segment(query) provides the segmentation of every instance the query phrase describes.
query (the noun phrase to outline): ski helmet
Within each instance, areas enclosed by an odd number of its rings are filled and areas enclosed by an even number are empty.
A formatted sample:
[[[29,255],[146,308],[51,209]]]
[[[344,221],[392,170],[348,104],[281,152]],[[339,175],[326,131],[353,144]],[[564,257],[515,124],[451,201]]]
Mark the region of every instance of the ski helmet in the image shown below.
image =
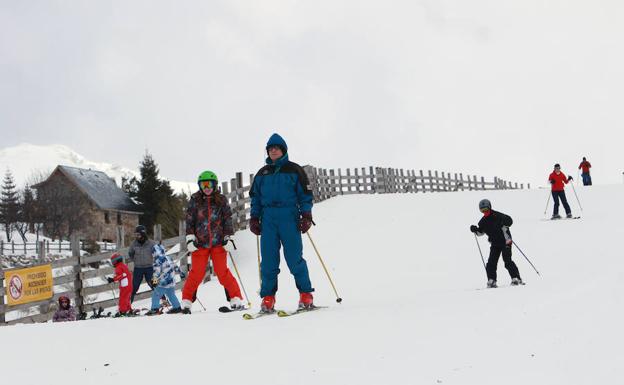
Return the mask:
[[[481,211],[485,209],[490,210],[492,209],[491,202],[487,199],[482,199],[479,203],[479,210]]]
[[[555,169],[560,168],[560,164],[556,163],[554,166]]]
[[[114,266],[118,264],[119,262],[123,262],[123,257],[121,254],[115,253],[111,256],[111,262],[113,265]]]
[[[197,182],[200,189],[201,191],[201,187],[200,182],[205,181],[213,181],[214,188],[216,189],[217,183],[218,185],[218,180],[217,176],[214,172],[207,170],[201,173],[198,178]]]

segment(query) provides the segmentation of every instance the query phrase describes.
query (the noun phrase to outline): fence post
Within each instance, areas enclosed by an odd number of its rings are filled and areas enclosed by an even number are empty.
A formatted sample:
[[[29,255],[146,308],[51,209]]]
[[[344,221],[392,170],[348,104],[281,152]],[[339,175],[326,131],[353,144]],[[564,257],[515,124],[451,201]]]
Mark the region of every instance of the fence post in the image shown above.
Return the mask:
[[[153,229],[154,241],[158,243],[159,245],[162,241],[162,226],[159,224],[155,224],[153,227]]]
[[[386,192],[385,189],[385,178],[382,167],[376,167],[375,170],[375,189],[376,193],[382,194]]]
[[[11,247],[12,253],[14,256],[15,252],[15,247],[14,240],[11,240]]]
[[[39,248],[38,255],[38,259],[40,263],[44,263],[45,259],[45,248],[44,241],[39,241]]]
[[[481,177],[481,182],[482,190],[486,190],[485,180],[484,177]]]
[[[125,243],[123,226],[116,226],[116,244],[117,250],[118,250],[124,247]]]
[[[81,274],[80,251],[80,240],[78,235],[79,234],[75,233],[70,236],[70,245],[72,257],[78,259],[73,267],[73,271],[75,275],[75,279],[73,284],[75,293],[74,304],[75,308],[78,310],[77,315],[81,314],[84,310],[84,300],[82,294],[82,279]]]
[[[242,172],[236,172],[236,184],[237,190],[236,188],[237,203],[236,207],[237,217],[237,225],[236,229],[241,230],[244,226],[246,221],[245,210],[245,204],[244,200],[245,198],[243,188],[243,176]]]
[[[25,241],[23,245],[24,255],[27,256],[27,242]]]
[[[187,253],[186,234],[186,222],[183,220],[179,222],[179,235],[180,239],[179,243],[180,247],[180,253],[182,253],[182,257],[180,260],[180,267],[186,274],[189,270],[188,265],[188,258],[186,254]]]
[[[4,296],[5,291],[4,287],[4,274],[0,275],[0,306],[3,310],[0,310],[0,324],[4,324],[5,322],[4,298]],[[3,248],[3,242],[0,242],[0,248],[4,249]],[[0,273],[2,273],[4,269],[0,268]]]

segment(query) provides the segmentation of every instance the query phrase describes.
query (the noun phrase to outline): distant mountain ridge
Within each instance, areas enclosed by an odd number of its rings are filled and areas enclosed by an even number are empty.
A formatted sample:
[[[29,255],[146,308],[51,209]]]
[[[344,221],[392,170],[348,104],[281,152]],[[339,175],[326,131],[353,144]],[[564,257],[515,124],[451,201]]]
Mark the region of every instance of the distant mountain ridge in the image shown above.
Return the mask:
[[[16,146],[0,149],[0,180],[4,175],[7,168],[12,172],[17,188],[22,189],[35,173],[50,172],[58,165],[63,165],[87,169],[102,171],[112,178],[120,185],[122,177],[140,177],[140,171],[109,163],[101,163],[90,161],[67,146],[58,144],[50,145],[35,145],[27,143],[23,143]],[[172,188],[177,192],[193,192],[197,186],[192,183],[169,180]],[[161,174],[161,178],[168,179]]]

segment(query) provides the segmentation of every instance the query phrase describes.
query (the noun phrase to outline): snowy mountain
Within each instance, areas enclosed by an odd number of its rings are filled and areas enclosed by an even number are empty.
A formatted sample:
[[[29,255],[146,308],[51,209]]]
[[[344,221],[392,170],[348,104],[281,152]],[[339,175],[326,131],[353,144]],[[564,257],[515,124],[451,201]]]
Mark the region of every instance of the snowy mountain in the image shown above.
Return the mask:
[[[344,302],[339,304],[309,241],[304,236],[304,253],[315,289],[315,302],[330,308],[289,318],[265,317],[251,321],[243,320],[240,313],[220,314],[216,309],[225,303],[223,290],[215,279],[201,286],[198,295],[206,311],[196,302],[190,316],[174,315],[128,319],[104,319],[62,324],[42,324],[1,327],[0,339],[7,348],[0,351],[5,383],[21,383],[34,366],[45,376],[45,384],[175,383],[260,384],[283,385],[300,384],[351,384],[566,385],[615,384],[622,378],[624,357],[620,341],[624,319],[624,260],[614,243],[624,231],[624,206],[615,204],[624,193],[624,186],[576,187],[584,212],[570,196],[574,215],[582,214],[581,220],[544,221],[543,210],[549,192],[538,190],[342,196],[317,205],[314,210],[316,225],[311,234]],[[509,287],[509,277],[501,259],[498,265],[499,289],[483,289],[487,278],[469,225],[479,221],[478,201],[487,196],[495,208],[514,217],[511,229],[514,239],[541,273],[539,277],[515,248],[512,255],[527,286]],[[236,234],[238,250],[231,250],[254,308],[259,307],[256,237],[247,230]],[[286,264],[282,264],[276,307],[293,310],[299,297]],[[32,355],[44,345],[61,349],[60,354]],[[488,252],[488,243],[483,237],[478,240],[484,253]]]
[[[120,186],[122,177],[140,177],[139,171],[111,163],[100,163],[91,161],[64,145],[36,145],[25,143],[0,150],[0,172],[3,176],[7,168],[11,170],[18,188],[22,188],[24,184],[31,181],[34,174],[51,172],[58,165],[64,165],[87,169],[94,169],[105,173],[116,180]],[[195,183],[190,183],[170,180],[172,188],[178,192],[187,192],[196,190]]]

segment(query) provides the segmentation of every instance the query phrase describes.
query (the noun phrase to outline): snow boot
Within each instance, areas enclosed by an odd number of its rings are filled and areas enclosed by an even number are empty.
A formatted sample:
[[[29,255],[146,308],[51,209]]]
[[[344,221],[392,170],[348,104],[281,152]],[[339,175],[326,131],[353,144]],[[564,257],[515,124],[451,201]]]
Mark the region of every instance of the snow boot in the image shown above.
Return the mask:
[[[497,285],[496,280],[490,279],[489,279],[487,283],[487,287],[490,288],[497,288]]]
[[[184,314],[191,314],[191,312],[192,302],[186,299],[183,299],[182,302],[182,307],[181,312]]]
[[[573,217],[571,213],[567,213],[566,215],[566,219],[567,217],[568,219]]]
[[[160,310],[161,309],[151,309],[144,315],[149,316],[158,315],[162,314]]]
[[[552,220],[561,219],[561,216],[558,214],[553,214],[553,216],[551,218]]]
[[[300,293],[300,299],[298,305],[299,309],[309,309],[314,307],[313,301],[313,297],[311,293],[302,293],[304,292]]]
[[[239,310],[244,308],[244,305],[241,299],[242,298],[234,297],[230,299],[230,308],[233,310]]]
[[[522,282],[521,278],[513,278],[511,282],[511,285],[514,286],[520,285],[524,285],[523,280]]]
[[[178,307],[179,308],[173,308],[168,311],[167,314],[177,314],[182,312],[182,308]]]
[[[261,311],[264,312],[272,312],[274,311],[275,297],[273,296],[265,296],[262,300],[261,307]]]

